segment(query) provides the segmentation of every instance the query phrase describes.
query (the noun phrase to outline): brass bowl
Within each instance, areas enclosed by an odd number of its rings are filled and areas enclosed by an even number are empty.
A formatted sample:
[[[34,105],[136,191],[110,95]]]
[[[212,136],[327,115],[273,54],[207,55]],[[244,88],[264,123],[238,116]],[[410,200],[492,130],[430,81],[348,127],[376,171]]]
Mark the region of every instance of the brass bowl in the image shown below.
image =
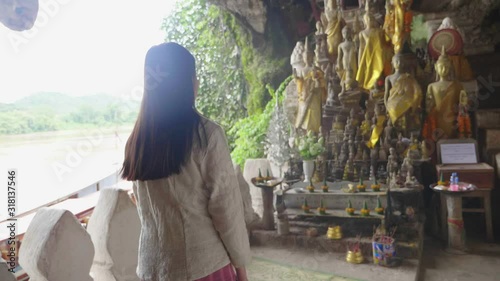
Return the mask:
[[[327,237],[328,239],[337,240],[342,239],[342,234],[341,227],[339,226],[335,226],[333,227],[329,227],[327,233]]]

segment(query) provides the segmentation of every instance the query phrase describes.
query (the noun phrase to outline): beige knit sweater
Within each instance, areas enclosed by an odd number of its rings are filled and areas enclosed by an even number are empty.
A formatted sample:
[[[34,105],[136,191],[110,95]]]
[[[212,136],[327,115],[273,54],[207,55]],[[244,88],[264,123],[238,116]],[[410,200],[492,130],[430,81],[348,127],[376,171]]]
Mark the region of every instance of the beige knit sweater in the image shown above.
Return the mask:
[[[205,126],[209,146],[204,150],[194,143],[191,157],[183,168],[180,174],[157,180],[143,181],[135,181],[133,186],[142,227],[139,248],[138,277],[146,281],[187,281],[204,277],[212,273],[230,263],[237,267],[247,265],[251,259],[249,243],[243,212],[242,199],[231,161],[226,138],[222,129],[215,123],[206,119],[201,119]]]

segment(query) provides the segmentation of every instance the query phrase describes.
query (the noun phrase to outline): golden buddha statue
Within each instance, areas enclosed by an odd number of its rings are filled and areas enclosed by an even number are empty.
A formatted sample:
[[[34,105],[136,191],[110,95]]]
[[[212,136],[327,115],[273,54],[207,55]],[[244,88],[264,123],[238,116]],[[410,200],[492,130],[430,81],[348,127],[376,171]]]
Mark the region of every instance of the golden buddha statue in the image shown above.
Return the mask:
[[[344,39],[344,41],[338,45],[338,53],[336,69],[338,74],[342,81],[346,79],[345,69],[349,69],[353,73],[357,73],[357,56],[354,42],[352,41],[353,35],[351,28],[349,26],[345,26],[342,30],[342,36]]]
[[[314,65],[314,54],[310,51],[307,37],[306,39],[304,57],[305,66],[300,76],[295,70],[293,74],[297,85],[298,99],[299,99],[297,116],[296,117],[295,128],[301,128],[307,131],[311,131],[317,133],[321,132],[320,131],[322,116],[322,107],[326,100],[326,84],[323,71]]]
[[[381,135],[384,130],[384,125],[387,119],[386,114],[385,114],[380,110],[380,106],[376,105],[374,110],[375,114],[371,131],[371,135],[369,140],[366,144],[367,147],[371,149],[375,148],[376,145],[379,140]]]
[[[365,115],[365,120],[361,123],[360,127],[362,136],[363,136],[363,139],[367,139],[369,136],[371,131],[372,123],[370,116],[368,112],[366,112]]]
[[[394,30],[392,37],[392,43],[394,47],[394,52],[397,53],[401,50],[405,42],[410,40],[411,25],[413,18],[413,14],[410,9],[410,8],[414,0],[394,0],[393,13],[393,26],[387,28],[389,31]]]
[[[385,38],[384,30],[379,27],[374,17],[371,13],[364,14],[364,19],[367,27],[359,33],[359,42],[358,69],[356,79],[361,87],[368,91],[368,90],[372,89],[378,79],[383,75],[387,76],[391,73],[390,58],[391,53],[389,44]]]
[[[386,109],[394,127],[398,129],[398,131],[403,132],[405,136],[409,136],[411,132],[420,132],[420,118],[422,95],[422,91],[420,85],[414,77],[408,73],[408,67],[403,67],[402,63],[404,62],[403,53],[398,53],[393,58],[392,62],[395,70],[394,74],[387,76],[385,82],[385,91],[384,100]]]
[[[455,138],[457,135],[457,131],[455,127],[455,122],[457,114],[456,108],[459,103],[460,94],[463,89],[462,84],[456,80],[451,79],[450,76],[453,66],[451,61],[448,57],[443,46],[442,53],[435,65],[436,72],[439,76],[439,81],[430,84],[427,89],[426,100],[426,109],[428,114],[426,122],[429,124],[434,124],[435,128],[429,128],[431,133],[436,129],[442,132],[442,137],[449,138]],[[428,134],[424,137],[430,137]]]
[[[386,11],[385,16],[383,28],[388,38],[392,39],[393,36],[395,31],[394,30],[394,7],[391,3],[391,1],[386,1],[386,5],[385,7]]]
[[[321,20],[325,28],[324,31],[326,33],[327,37],[328,52],[331,58],[336,58],[338,50],[338,45],[341,43],[342,37],[341,31],[345,24],[340,11],[337,6],[336,0],[330,0],[326,3],[325,12],[321,16]]]

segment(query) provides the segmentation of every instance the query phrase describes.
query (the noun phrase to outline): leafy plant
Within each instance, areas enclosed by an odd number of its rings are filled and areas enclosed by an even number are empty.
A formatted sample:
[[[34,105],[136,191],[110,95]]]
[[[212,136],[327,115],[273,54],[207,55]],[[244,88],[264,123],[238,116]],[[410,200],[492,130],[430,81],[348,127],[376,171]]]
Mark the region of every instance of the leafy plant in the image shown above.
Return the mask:
[[[284,100],[284,94],[286,87],[293,77],[290,76],[283,81],[276,92],[269,86],[266,86],[272,98],[267,104],[263,112],[254,114],[238,121],[229,132],[229,135],[233,135],[235,140],[235,147],[231,154],[233,160],[241,166],[243,167],[246,159],[255,158],[260,158],[264,157],[264,142],[271,118],[275,108],[276,100],[277,98],[280,103]]]

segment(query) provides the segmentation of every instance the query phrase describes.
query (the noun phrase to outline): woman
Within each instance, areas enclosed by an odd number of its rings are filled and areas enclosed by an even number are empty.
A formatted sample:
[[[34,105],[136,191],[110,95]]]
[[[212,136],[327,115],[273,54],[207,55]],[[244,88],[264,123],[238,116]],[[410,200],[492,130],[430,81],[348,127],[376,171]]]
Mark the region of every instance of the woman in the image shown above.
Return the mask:
[[[227,143],[223,130],[215,123],[199,115],[194,106],[198,85],[195,72],[195,59],[186,49],[175,43],[165,43],[151,48],[146,55],[144,95],[139,115],[125,149],[125,158],[122,169],[122,178],[133,182],[133,189],[142,226],[139,247],[138,275],[143,281],[226,280],[246,280],[245,265],[251,260],[248,237],[243,216],[242,200],[230,157]]]

